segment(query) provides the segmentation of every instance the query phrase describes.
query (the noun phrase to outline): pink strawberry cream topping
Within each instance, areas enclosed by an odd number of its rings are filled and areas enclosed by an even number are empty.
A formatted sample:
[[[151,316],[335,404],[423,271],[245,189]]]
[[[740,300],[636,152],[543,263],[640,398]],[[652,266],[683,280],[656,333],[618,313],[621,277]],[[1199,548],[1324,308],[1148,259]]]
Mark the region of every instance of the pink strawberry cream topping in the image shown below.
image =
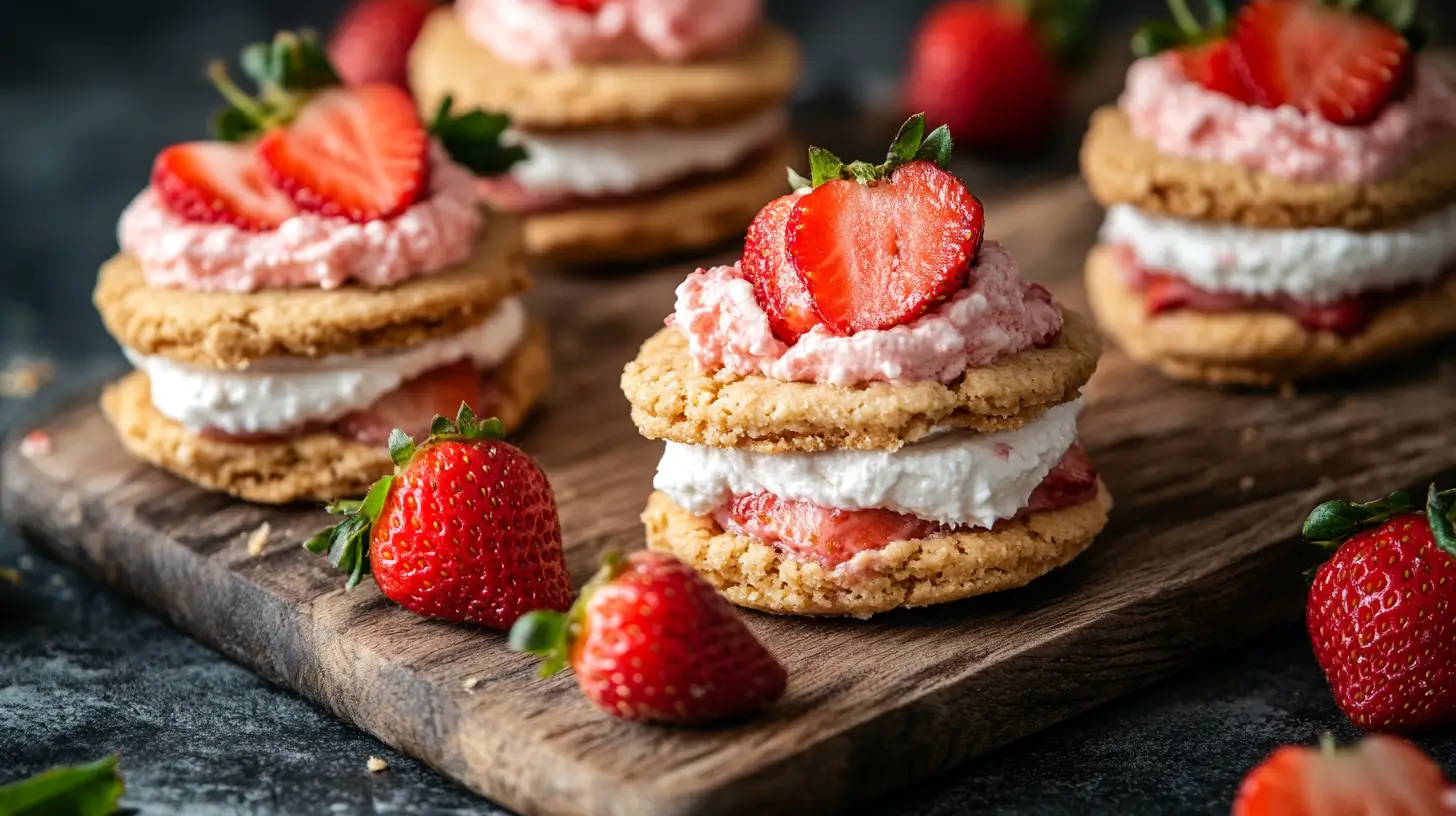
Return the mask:
[[[1024,349],[1049,345],[1060,333],[1062,318],[1047,288],[1022,282],[1015,262],[1000,243],[987,240],[969,271],[967,285],[947,300],[907,323],[883,330],[867,330],[848,335],[837,334],[820,324],[789,345],[776,338],[751,285],[737,265],[697,271],[678,287],[675,314],[667,321],[687,338],[692,356],[701,368],[710,372],[725,368],[741,375],[758,374],[781,381],[805,381],[847,385],[875,381],[954,381],[969,367],[985,366]]]
[[[733,50],[755,30],[762,16],[762,0],[579,0],[573,3],[556,0],[459,0],[455,9],[465,29],[503,61],[519,65],[560,68],[582,63],[634,61],[680,63]]]
[[[121,249],[139,259],[147,285],[209,291],[247,292],[260,290],[317,286],[332,290],[352,280],[369,287],[387,286],[461,262],[470,255],[483,222],[475,201],[474,176],[437,148],[431,149],[428,193],[395,217],[358,223],[343,218],[300,211],[272,230],[250,231],[230,224],[189,222],[170,211],[152,187],[142,192],[123,212],[118,229]]]
[[[1374,121],[1363,127],[1342,126],[1287,106],[1271,109],[1248,105],[1188,80],[1174,54],[1140,59],[1130,67],[1119,107],[1128,115],[1134,134],[1155,144],[1160,151],[1188,159],[1235,164],[1296,181],[1356,184],[1382,180],[1399,171],[1410,156],[1437,138],[1456,136],[1456,80],[1425,59],[1417,61],[1413,86],[1408,96],[1387,106]]]

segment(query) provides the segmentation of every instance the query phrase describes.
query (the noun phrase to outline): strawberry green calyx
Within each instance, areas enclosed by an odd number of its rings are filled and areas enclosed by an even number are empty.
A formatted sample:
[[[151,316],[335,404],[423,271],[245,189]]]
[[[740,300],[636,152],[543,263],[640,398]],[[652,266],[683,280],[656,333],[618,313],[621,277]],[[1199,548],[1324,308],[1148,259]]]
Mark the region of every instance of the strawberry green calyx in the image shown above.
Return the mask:
[[[1089,19],[1095,5],[1094,0],[1000,0],[1001,3],[1017,10],[1028,20],[1044,48],[1063,66],[1072,66],[1085,56],[1092,39],[1093,26],[1089,25]]]
[[[303,106],[313,92],[342,84],[312,30],[279,32],[271,43],[253,43],[243,49],[240,60],[242,71],[258,86],[257,96],[249,95],[234,83],[222,61],[212,62],[208,72],[213,84],[230,105],[214,114],[212,129],[214,138],[221,141],[235,142],[254,137],[271,128],[287,124]]]
[[[572,644],[582,636],[587,607],[596,590],[616,579],[627,568],[627,557],[617,552],[609,552],[603,558],[602,567],[583,588],[569,610],[564,613],[547,610],[532,611],[521,617],[511,628],[508,638],[508,645],[511,650],[535,655],[543,660],[540,677],[549,677],[569,666]]]
[[[866,184],[887,178],[896,168],[914,161],[931,161],[946,170],[952,151],[952,139],[948,127],[942,125],[926,135],[924,131],[926,122],[924,113],[918,113],[908,119],[901,127],[892,143],[884,163],[876,165],[861,161],[846,164],[833,153],[823,148],[813,147],[809,148],[811,179],[806,179],[793,170],[789,169],[789,183],[795,189],[816,188],[828,181],[838,179],[851,180]]]
[[[77,816],[107,816],[120,810],[119,799],[125,787],[117,769],[119,757],[112,755],[95,762],[82,765],[55,767],[18,782],[0,788],[0,814],[73,814]]]
[[[1426,515],[1436,544],[1452,555],[1456,557],[1456,489],[1440,491],[1434,483],[1428,489],[1426,505],[1423,511],[1407,492],[1397,491],[1384,498],[1364,503],[1354,503],[1342,500],[1328,501],[1315,508],[1304,522],[1302,533],[1305,540],[1331,550],[1336,549],[1348,538],[1362,531],[1380,526],[1396,516],[1413,513]]]
[[[319,532],[304,542],[303,547],[313,555],[326,555],[330,566],[348,573],[346,589],[353,589],[370,573],[369,546],[372,529],[382,512],[395,476],[410,464],[420,446],[405,432],[397,428],[391,432],[388,443],[390,456],[396,467],[396,474],[383,477],[373,484],[363,500],[336,500],[326,507],[329,514],[345,516],[343,521]],[[453,441],[495,441],[504,437],[504,427],[498,419],[479,420],[467,404],[462,403],[455,420],[437,415],[432,422],[430,435],[424,445]]]
[[[1207,11],[1206,22],[1200,22],[1188,7],[1186,0],[1167,0],[1174,19],[1150,21],[1136,31],[1132,41],[1132,50],[1137,57],[1146,57],[1174,49],[1196,46],[1221,39],[1227,35],[1229,22],[1225,0],[1206,0]]]
[[[521,146],[503,144],[502,136],[510,123],[509,116],[498,113],[489,113],[476,109],[458,115],[452,114],[453,98],[447,94],[442,101],[429,127],[429,132],[439,140],[454,161],[463,165],[479,176],[494,176],[504,173],[517,163],[526,159],[527,153]]]

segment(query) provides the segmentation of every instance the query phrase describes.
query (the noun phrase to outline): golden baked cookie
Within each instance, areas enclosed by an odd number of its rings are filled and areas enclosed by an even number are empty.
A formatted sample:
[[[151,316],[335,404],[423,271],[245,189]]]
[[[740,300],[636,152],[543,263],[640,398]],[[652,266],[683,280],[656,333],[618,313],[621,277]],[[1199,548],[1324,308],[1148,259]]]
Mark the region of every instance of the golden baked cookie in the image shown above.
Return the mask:
[[[685,187],[635,199],[527,216],[525,223],[525,241],[529,253],[546,261],[565,263],[597,261],[634,261],[675,252],[705,248],[741,236],[765,203],[789,192],[785,168],[798,162],[803,154],[786,137],[754,162],[728,176],[716,176]]]
[[[147,286],[139,262],[123,253],[103,264],[93,299],[109,332],[126,348],[191,364],[221,368],[239,368],[256,359],[287,355],[309,357],[351,353],[360,349],[381,350],[405,348],[435,337],[451,335],[479,322],[505,299],[530,288],[518,220],[507,216],[490,215],[472,256],[461,264],[384,289],[347,285],[337,289],[305,288],[244,293],[206,292]]]
[[[248,443],[221,441],[201,436],[158,412],[151,402],[149,381],[144,373],[137,371],[108,387],[102,395],[102,409],[117,432],[123,447],[133,455],[207,489],[223,492],[254,502],[278,504],[302,500],[323,500],[362,495],[374,481],[394,469],[384,445],[366,445],[325,431],[278,442]],[[518,428],[547,389],[550,376],[549,354],[544,332],[537,326],[529,334],[515,354],[494,371],[500,391],[498,415],[509,431]]]
[[[644,516],[648,547],[672,553],[699,572],[732,603],[772,613],[800,615],[845,615],[863,618],[897,608],[925,606],[1022,586],[1075,558],[1088,547],[1106,523],[1112,500],[1105,486],[1100,484],[1097,499],[1070,508],[1035,514],[997,529],[937,535],[929,538],[892,543],[879,552],[875,568],[850,578],[841,570],[828,570],[818,563],[797,558],[755,539],[724,532],[711,518],[695,516],[676,506],[668,496],[658,491],[650,497]]]
[[[591,64],[561,68],[525,67],[502,62],[487,48],[469,36],[449,6],[432,13],[411,50],[408,79],[424,114],[431,116],[448,93],[460,109],[479,108],[506,113],[519,128],[535,130],[645,126],[698,127],[735,121],[782,103],[793,91],[801,74],[798,44],[786,33],[767,24],[734,54],[682,64],[636,63]]]
[[[1101,346],[1096,330],[1089,319],[1064,308],[1064,327],[1058,342],[1045,349],[1029,349],[988,366],[968,369],[961,380],[948,384],[931,381],[903,383],[876,382],[847,387],[821,383],[781,382],[758,375],[743,376],[727,371],[702,374],[689,354],[687,340],[673,328],[664,329],[645,342],[636,360],[626,367],[620,384],[632,407],[632,417],[643,436],[687,444],[745,448],[761,452],[814,451],[836,448],[896,450],[949,425],[987,432],[1017,429],[1049,408],[1076,398],[1094,371]]]
[[[1456,277],[1448,277],[1435,288],[1385,307],[1362,333],[1349,337],[1305,328],[1293,318],[1278,312],[1245,312],[1211,313],[1187,310],[1147,317],[1142,296],[1126,285],[1113,249],[1099,244],[1088,256],[1085,285],[1093,312],[1101,325],[1133,360],[1156,367],[1168,376],[1219,385],[1273,385],[1341,371],[1410,350],[1456,332]]]
[[[1442,138],[1415,156],[1398,175],[1384,181],[1355,185],[1294,181],[1231,164],[1193,161],[1160,152],[1155,145],[1133,135],[1127,115],[1113,106],[1096,110],[1081,150],[1081,169],[1092,193],[1105,207],[1124,202],[1153,213],[1185,218],[1269,228],[1330,227],[1366,231],[1390,227],[1421,217],[1456,201],[1456,138]]]

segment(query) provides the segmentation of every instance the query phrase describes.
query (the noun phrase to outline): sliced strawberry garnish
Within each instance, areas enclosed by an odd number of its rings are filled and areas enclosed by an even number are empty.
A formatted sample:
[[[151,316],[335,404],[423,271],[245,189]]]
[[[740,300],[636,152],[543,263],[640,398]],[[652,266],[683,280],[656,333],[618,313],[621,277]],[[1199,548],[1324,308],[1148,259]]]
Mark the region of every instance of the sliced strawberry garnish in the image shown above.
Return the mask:
[[[887,510],[868,510],[850,511],[825,508],[808,501],[784,499],[765,492],[735,496],[719,515],[720,524],[727,531],[752,537],[832,568],[849,560],[858,552],[882,548],[895,541],[923,538],[940,529],[939,523]]]
[[[1252,93],[1245,84],[1242,74],[1234,62],[1231,42],[1225,38],[1181,48],[1175,52],[1186,76],[1194,82],[1208,89],[1228,96],[1245,103],[1253,103]]]
[[[452,416],[457,412],[462,402],[468,404],[482,416],[490,416],[494,406],[482,404],[481,375],[471,360],[463,360],[430,371],[404,384],[398,389],[382,397],[366,408],[349,414],[340,420],[337,426],[339,434],[366,444],[386,444],[392,429],[400,428],[413,436],[428,435],[434,415]]]
[[[1074,443],[1033,492],[1020,515],[1024,515],[1068,508],[1091,500],[1096,496],[1098,488],[1098,473],[1093,462],[1080,444]]]
[[[596,14],[605,4],[605,0],[551,0],[556,6],[589,14]]]
[[[1204,312],[1277,311],[1293,317],[1304,327],[1314,331],[1330,331],[1343,336],[1350,336],[1363,330],[1375,316],[1382,302],[1390,293],[1360,293],[1348,295],[1326,304],[1300,300],[1286,295],[1260,296],[1229,292],[1210,292],[1174,275],[1162,272],[1143,270],[1134,275],[1142,289],[1146,313],[1150,316],[1186,309]]]
[[[246,230],[257,231],[274,229],[299,212],[291,198],[269,184],[265,171],[248,145],[221,142],[190,142],[169,147],[159,154],[154,163],[151,181],[152,187],[168,210],[185,220],[206,223],[228,223]]]
[[[1402,34],[1368,15],[1333,8],[1313,0],[1254,0],[1239,13],[1231,34],[1232,57],[1255,103],[1267,107],[1289,105],[1341,125],[1363,125],[1376,118],[1404,84],[1413,63],[1410,45]]]
[[[741,268],[746,278],[753,284],[758,301],[768,316],[774,336],[786,343],[792,344],[819,323],[813,304],[799,274],[788,258],[785,245],[787,223],[798,199],[798,195],[786,195],[772,201],[759,212],[747,231]]]
[[[1456,811],[1456,787],[1446,780],[1440,766],[1413,744],[1395,736],[1368,736],[1354,747],[1346,749],[1282,746],[1245,776],[1232,807],[1232,816],[1349,816],[1369,814],[1441,814]]]
[[[361,222],[395,216],[419,198],[426,186],[428,136],[407,93],[393,85],[376,84],[326,90],[315,95],[289,125],[272,131],[259,142],[258,150],[274,185],[289,194],[300,208]]]
[[[887,178],[868,182],[843,179],[828,180],[797,200],[787,226],[787,255],[803,281],[822,321],[836,332],[847,334],[873,329],[886,329],[910,321],[963,286],[969,265],[981,245],[985,217],[980,203],[956,177],[931,162],[919,160],[895,168]]]

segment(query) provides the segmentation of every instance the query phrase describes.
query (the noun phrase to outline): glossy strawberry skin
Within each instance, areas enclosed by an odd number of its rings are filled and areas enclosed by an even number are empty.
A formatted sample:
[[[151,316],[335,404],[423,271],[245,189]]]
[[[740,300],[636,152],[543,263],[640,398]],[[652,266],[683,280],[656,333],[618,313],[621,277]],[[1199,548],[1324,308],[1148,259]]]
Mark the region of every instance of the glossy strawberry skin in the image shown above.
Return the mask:
[[[592,591],[587,600],[579,633],[570,647],[570,662],[584,695],[601,710],[622,719],[671,723],[694,723],[744,715],[769,705],[781,697],[787,686],[787,671],[758,640],[735,611],[703,578],[673,556],[651,551],[631,553],[622,572]]]
[[[1064,110],[1066,93],[1055,64],[1028,18],[1011,4],[978,0],[958,0],[941,4],[926,16],[913,41],[905,93],[905,108],[925,112],[929,125],[949,124],[958,143],[992,149],[1023,150],[1045,140],[1054,129]]]
[[[567,610],[573,597],[562,554],[561,530],[554,496],[544,473],[521,450],[499,441],[474,441],[437,441],[425,444],[391,481],[382,511],[371,531],[369,561],[375,582],[387,597],[415,613],[427,617],[507,629],[523,614],[534,609]]]
[[[434,0],[359,0],[347,10],[334,29],[328,45],[329,59],[344,82],[350,85],[385,83],[406,87],[409,51],[430,12],[438,5]]]
[[[250,231],[273,230],[299,211],[290,198],[272,187],[249,145],[220,142],[192,142],[172,146],[163,150],[155,159],[151,179],[151,187],[167,209],[184,220],[199,223],[225,223]]]
[[[1456,557],[1437,547],[1424,515],[1406,514],[1349,537],[1317,571],[1307,600],[1306,617],[1314,652],[1341,710],[1357,725],[1368,729],[1407,731],[1436,728],[1456,721]]]
[[[428,136],[407,93],[391,84],[377,84],[326,90],[314,96],[288,126],[271,131],[258,143],[258,155],[268,170],[270,183],[290,196],[301,209],[362,223],[396,216],[424,195],[428,169]]]
[[[1189,79],[1208,89],[1248,104],[1254,103],[1252,91],[1246,86],[1243,75],[1234,58],[1232,44],[1227,38],[1179,49],[1176,54],[1185,74]]]
[[[984,230],[984,212],[980,203],[955,176],[928,161],[914,161],[897,168],[885,179],[869,183],[841,179],[829,180],[797,200],[788,220],[786,246],[789,259],[808,292],[821,321],[836,332],[847,336],[861,331],[887,329],[911,321],[963,287],[970,264],[979,250]]]
[[[740,267],[746,279],[753,284],[758,302],[768,316],[772,332],[780,340],[791,345],[819,323],[814,306],[795,267],[789,261],[786,249],[786,234],[788,221],[799,195],[786,195],[772,201],[759,212],[747,231],[744,252]]]
[[[1248,773],[1241,784],[1232,807],[1232,816],[1334,816],[1338,814],[1439,814],[1456,811],[1456,788],[1447,783],[1439,766],[1414,745],[1397,737],[1379,735],[1366,738],[1357,746],[1328,753],[1305,746],[1282,746]]]
[[[1313,0],[1254,0],[1240,11],[1230,35],[1234,63],[1255,104],[1272,108],[1288,105],[1342,126],[1361,126],[1373,121],[1406,86],[1414,64],[1409,44],[1402,35],[1370,17],[1323,6]]]

